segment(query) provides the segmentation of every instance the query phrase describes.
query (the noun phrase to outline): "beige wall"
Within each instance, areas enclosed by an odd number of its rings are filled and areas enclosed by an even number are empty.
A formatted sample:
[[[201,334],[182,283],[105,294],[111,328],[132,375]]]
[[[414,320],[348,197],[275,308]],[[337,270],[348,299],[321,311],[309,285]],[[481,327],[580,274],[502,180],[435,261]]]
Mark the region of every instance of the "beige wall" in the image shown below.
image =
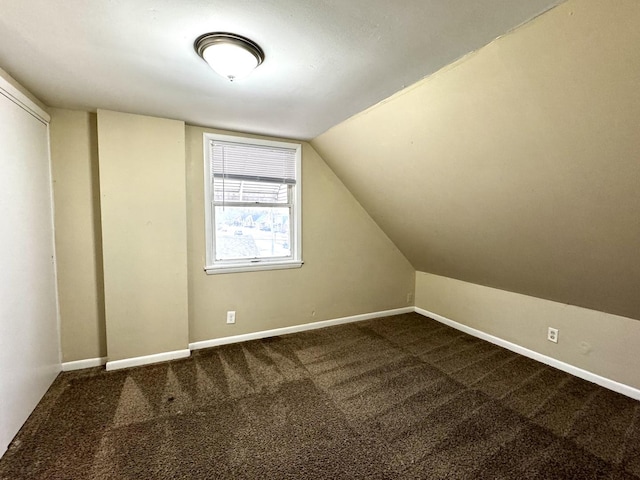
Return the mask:
[[[50,138],[55,211],[58,295],[61,320],[61,342],[64,362],[88,359],[106,356],[106,339],[104,309],[104,294],[102,264],[102,244],[100,218],[98,152],[96,116],[87,112],[51,109]]]
[[[208,275],[203,271],[205,260],[203,177],[203,132],[229,133],[187,126],[187,173],[188,197],[190,338],[192,342],[402,307],[414,304],[407,301],[407,294],[414,292],[414,269],[372,220],[309,144],[303,143],[302,162],[302,233],[304,266],[299,269],[244,273]],[[225,324],[227,310],[236,310],[237,318],[235,326]]]
[[[640,341],[640,324],[637,320],[487,287],[422,272],[416,272],[416,307],[429,311],[502,339],[585,370],[636,388],[640,388],[640,357],[637,352]],[[555,344],[546,340],[548,327],[559,328],[559,342]]]
[[[98,134],[103,245],[107,343],[109,361],[186,349],[188,344],[187,265],[185,177],[184,122],[99,110],[98,115]]]
[[[203,133],[215,131],[190,126],[186,127],[187,153],[186,171],[188,228],[178,227],[185,204],[179,191],[185,180],[184,131],[181,122],[100,111],[97,133],[92,114],[55,109],[52,142],[59,184],[56,189],[62,208],[55,220],[62,257],[60,276],[64,362],[105,356],[115,360],[186,348],[187,329],[182,311],[186,303],[167,305],[187,294],[180,272],[166,276],[171,257],[179,267],[181,236],[188,234],[188,279],[189,341],[198,341],[408,306],[407,295],[414,293],[414,270],[400,252],[381,231],[312,148],[303,143],[303,267],[299,269],[262,272],[210,275],[204,273]],[[96,343],[105,327],[100,307],[100,291],[106,289],[106,332],[109,348]],[[100,185],[102,204],[97,196],[96,132],[99,136]],[[100,246],[100,225],[95,211],[102,206],[104,246]],[[237,324],[226,325],[226,310],[237,310]],[[105,283],[103,288],[98,257],[104,248]]]
[[[639,135],[640,107],[640,2],[633,0],[606,2],[595,0],[570,0],[484,48],[321,135],[311,143],[380,226],[418,270],[480,284],[640,319],[640,216],[640,146]]]

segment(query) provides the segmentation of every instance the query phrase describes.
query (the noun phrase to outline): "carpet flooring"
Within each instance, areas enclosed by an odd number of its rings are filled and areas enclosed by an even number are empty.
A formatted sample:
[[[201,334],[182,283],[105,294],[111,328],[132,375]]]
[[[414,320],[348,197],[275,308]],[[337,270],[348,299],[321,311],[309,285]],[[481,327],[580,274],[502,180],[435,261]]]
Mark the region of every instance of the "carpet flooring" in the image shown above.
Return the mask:
[[[0,461],[0,479],[398,479],[634,479],[640,477],[640,403],[415,314],[408,314],[198,351],[187,359],[109,373],[100,368],[60,374]]]

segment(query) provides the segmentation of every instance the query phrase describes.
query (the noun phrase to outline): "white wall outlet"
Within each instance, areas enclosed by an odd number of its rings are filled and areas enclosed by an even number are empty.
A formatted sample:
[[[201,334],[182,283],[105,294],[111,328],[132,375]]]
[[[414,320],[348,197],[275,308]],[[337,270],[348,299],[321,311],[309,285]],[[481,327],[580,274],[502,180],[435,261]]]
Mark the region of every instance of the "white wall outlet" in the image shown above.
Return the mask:
[[[549,327],[548,326],[547,340],[556,343],[558,343],[559,330],[555,328]]]
[[[413,294],[412,292],[408,292],[406,298],[406,302],[409,304],[413,302]]]
[[[227,318],[226,323],[229,324],[235,324],[236,318],[236,312],[234,311],[228,311],[227,314]]]

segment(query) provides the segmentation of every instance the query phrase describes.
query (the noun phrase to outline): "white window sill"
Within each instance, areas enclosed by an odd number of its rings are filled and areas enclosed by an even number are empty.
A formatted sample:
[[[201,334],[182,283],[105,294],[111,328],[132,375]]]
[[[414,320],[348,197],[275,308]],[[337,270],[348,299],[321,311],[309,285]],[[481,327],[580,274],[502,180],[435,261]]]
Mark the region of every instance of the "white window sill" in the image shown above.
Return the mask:
[[[207,275],[230,273],[236,273],[258,271],[287,269],[300,268],[304,262],[300,260],[289,260],[291,261],[271,262],[259,262],[253,263],[231,264],[210,266],[206,266],[204,269]]]

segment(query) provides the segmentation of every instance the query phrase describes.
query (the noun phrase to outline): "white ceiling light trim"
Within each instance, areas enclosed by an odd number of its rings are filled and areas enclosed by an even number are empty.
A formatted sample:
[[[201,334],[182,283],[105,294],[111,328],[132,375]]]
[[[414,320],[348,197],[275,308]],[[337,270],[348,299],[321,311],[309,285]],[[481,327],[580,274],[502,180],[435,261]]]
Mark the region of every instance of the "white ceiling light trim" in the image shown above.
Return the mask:
[[[232,33],[218,32],[204,34],[196,39],[194,46],[196,51],[209,65],[215,72],[232,81],[245,77],[249,74],[264,61],[264,52],[256,43],[249,39]]]

